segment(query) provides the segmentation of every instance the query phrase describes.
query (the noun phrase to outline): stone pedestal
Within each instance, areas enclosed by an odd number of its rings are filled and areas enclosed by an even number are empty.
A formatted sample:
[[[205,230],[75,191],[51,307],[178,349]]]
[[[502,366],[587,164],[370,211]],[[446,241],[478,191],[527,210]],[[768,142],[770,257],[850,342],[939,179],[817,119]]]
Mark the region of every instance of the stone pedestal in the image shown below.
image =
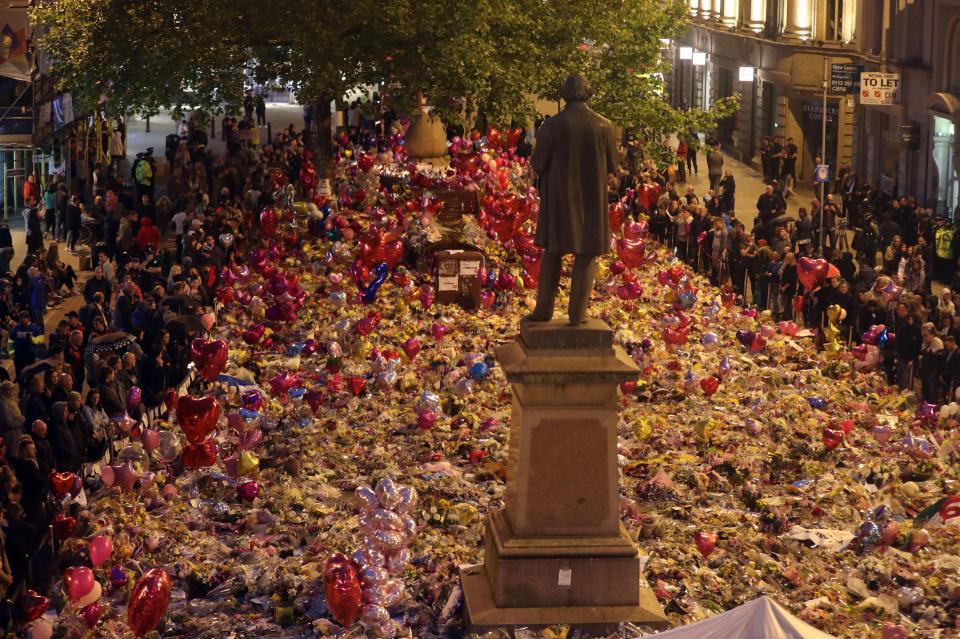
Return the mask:
[[[484,566],[464,567],[461,572],[468,624],[475,629],[497,626],[567,623],[603,631],[625,621],[665,626],[665,617],[650,590],[641,588],[640,553],[620,523],[617,458],[618,384],[638,378],[639,369],[613,341],[613,331],[600,320],[591,320],[575,329],[560,321],[545,323],[522,323],[520,340],[497,349],[497,355],[513,391],[513,398],[505,509],[489,514],[486,530]]]

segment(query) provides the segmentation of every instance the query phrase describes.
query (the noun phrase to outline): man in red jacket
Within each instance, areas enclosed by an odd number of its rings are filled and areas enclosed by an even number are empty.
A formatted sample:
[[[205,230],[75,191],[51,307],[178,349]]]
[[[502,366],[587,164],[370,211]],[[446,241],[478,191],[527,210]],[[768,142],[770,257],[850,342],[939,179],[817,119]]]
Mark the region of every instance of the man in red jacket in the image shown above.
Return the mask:
[[[145,252],[147,247],[149,246],[156,250],[159,246],[161,239],[161,235],[159,231],[153,224],[152,220],[147,217],[141,218],[141,226],[136,238],[137,245],[142,254]]]

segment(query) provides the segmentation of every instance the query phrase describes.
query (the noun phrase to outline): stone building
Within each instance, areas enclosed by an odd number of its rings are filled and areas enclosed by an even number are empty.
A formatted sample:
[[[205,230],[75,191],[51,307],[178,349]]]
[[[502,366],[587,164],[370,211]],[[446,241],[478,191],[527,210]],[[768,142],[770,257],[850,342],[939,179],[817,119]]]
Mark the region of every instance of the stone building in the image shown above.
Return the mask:
[[[914,195],[945,214],[954,214],[960,201],[960,138],[956,132],[960,121],[960,0],[689,0],[692,22],[684,37],[670,47],[675,67],[669,81],[673,102],[704,106],[719,97],[741,93],[741,112],[721,124],[716,135],[726,149],[741,160],[759,165],[757,150],[765,136],[792,137],[801,151],[799,180],[812,180],[815,157],[821,153],[824,81],[828,82],[826,160],[833,170],[849,162],[856,172],[885,190]],[[861,103],[859,72],[889,72],[899,83],[899,97],[894,104],[877,105]],[[844,88],[832,66],[841,64],[849,81]]]

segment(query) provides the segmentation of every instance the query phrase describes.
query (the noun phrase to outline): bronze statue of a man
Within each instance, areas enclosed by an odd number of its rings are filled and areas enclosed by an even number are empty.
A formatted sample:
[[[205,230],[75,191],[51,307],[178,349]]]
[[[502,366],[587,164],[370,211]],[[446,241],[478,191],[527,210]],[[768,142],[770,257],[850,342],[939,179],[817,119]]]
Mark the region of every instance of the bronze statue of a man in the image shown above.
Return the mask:
[[[541,267],[535,312],[525,318],[529,321],[548,321],[552,319],[556,295],[561,275],[563,254],[575,254],[568,313],[569,324],[575,326],[585,322],[587,306],[596,272],[595,258],[609,250],[610,230],[608,212],[607,177],[617,169],[617,151],[613,124],[593,111],[586,104],[593,92],[586,79],[579,75],[571,75],[564,84],[560,94],[567,104],[558,115],[548,119],[537,131],[535,148],[531,160],[532,166],[539,176],[540,209],[535,242],[545,249]]]

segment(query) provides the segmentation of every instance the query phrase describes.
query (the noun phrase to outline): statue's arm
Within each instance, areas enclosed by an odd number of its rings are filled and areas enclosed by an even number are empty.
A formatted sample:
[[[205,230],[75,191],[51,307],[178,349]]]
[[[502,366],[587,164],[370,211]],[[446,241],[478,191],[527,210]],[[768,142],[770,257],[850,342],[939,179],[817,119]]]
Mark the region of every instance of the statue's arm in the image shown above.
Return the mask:
[[[537,174],[543,175],[548,170],[550,157],[552,152],[553,142],[553,137],[546,126],[541,126],[536,137],[534,150],[530,160],[530,164]]]
[[[619,164],[617,150],[617,144],[613,127],[609,123],[604,127],[604,131],[606,138],[607,172],[610,174],[614,174],[617,172]]]

